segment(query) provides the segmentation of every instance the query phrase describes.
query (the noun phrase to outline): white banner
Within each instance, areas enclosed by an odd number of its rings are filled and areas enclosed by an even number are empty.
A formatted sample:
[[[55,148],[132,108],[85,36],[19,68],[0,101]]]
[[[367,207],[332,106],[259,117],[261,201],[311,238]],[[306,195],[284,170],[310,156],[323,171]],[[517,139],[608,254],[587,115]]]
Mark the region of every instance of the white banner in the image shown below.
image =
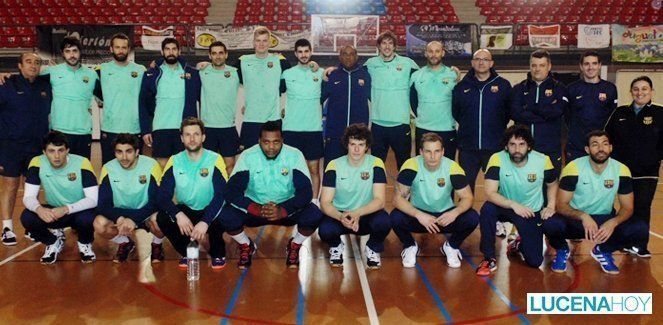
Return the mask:
[[[513,28],[511,25],[501,26],[488,26],[482,25],[480,31],[481,35],[480,40],[480,48],[489,49],[510,49],[513,44]]]
[[[226,46],[228,50],[249,50],[254,48],[253,43],[253,36],[254,26],[235,28],[216,26],[196,26],[195,31],[195,47],[199,49],[207,49],[211,43],[218,41],[222,41]],[[307,38],[310,34],[310,30],[288,32],[282,31],[272,31],[272,36],[270,40],[270,49],[277,51],[287,51],[294,50],[294,45],[297,40],[303,38]]]
[[[170,37],[174,37],[174,28],[172,25],[160,30],[152,28],[148,26],[142,26],[142,32],[141,41],[142,47],[146,50],[161,51],[161,44],[164,39]]]
[[[578,42],[577,47],[580,48],[606,48],[610,46],[610,42],[611,38],[610,33],[610,25],[608,24],[592,25],[578,24],[577,39]]]
[[[311,15],[311,30],[310,39],[314,49],[314,54],[325,55],[336,55],[343,46],[350,45],[355,47],[359,55],[377,55],[377,49],[375,44],[379,31],[379,16],[359,15]]]
[[[531,47],[544,48],[560,48],[560,24],[554,25],[539,26],[535,25],[528,25],[529,43]]]

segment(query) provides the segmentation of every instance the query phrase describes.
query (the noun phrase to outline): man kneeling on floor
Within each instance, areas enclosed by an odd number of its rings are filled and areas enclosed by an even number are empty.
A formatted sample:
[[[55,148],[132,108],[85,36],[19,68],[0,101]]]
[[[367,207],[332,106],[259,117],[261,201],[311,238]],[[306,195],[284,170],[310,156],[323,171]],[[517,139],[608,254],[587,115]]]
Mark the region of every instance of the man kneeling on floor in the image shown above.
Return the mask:
[[[98,197],[98,190],[97,181],[90,161],[86,158],[73,154],[69,154],[69,144],[64,134],[58,131],[51,131],[45,137],[42,143],[43,154],[33,158],[29,164],[24,191],[23,202],[26,208],[21,215],[21,221],[25,229],[32,234],[37,241],[47,245],[45,252],[41,259],[41,264],[53,264],[64,247],[64,235],[55,235],[48,229],[59,229],[71,226],[78,234],[78,247],[82,263],[91,263],[97,258],[91,247],[94,239],[93,223]],[[40,187],[44,188],[45,205],[41,204],[38,198]]]

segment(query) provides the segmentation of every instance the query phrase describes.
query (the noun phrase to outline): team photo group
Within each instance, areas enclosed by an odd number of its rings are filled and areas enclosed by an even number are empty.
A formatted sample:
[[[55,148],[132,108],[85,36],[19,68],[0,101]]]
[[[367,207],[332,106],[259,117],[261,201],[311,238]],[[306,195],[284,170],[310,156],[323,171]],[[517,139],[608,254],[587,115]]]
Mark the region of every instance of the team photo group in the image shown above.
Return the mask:
[[[46,65],[36,52],[24,52],[17,57],[18,72],[0,77],[0,211],[3,245],[11,246],[30,239],[46,246],[40,263],[55,264],[66,243],[65,227],[74,230],[81,261],[89,264],[97,259],[92,244],[96,236],[117,244],[113,262],[126,262],[139,245],[146,245],[152,264],[165,260],[163,242],[166,238],[180,255],[179,268],[187,269],[187,249],[194,241],[206,249],[212,270],[227,266],[225,235],[238,243],[237,268],[248,269],[258,247],[244,230],[265,225],[296,226],[286,246],[286,267],[299,268],[301,246],[315,231],[328,248],[331,267],[344,267],[344,234],[369,235],[363,253],[366,268],[379,270],[387,236],[393,231],[402,244],[402,267],[415,268],[419,247],[413,233],[447,235],[439,250],[450,268],[460,268],[463,257],[459,246],[479,227],[482,258],[475,274],[488,277],[497,270],[496,239],[509,235],[507,254],[527,266],[565,273],[571,252],[569,241],[585,240],[592,244],[591,255],[605,273],[620,274],[612,253],[620,251],[647,259],[651,210],[663,151],[663,108],[652,103],[653,81],[647,76],[636,77],[630,84],[631,104],[618,107],[617,86],[601,78],[601,55],[589,50],[577,60],[581,78],[567,86],[553,78],[551,54],[542,49],[530,53],[528,78],[514,85],[496,72],[491,52],[480,48],[471,56],[471,68],[463,77],[457,68],[444,65],[444,43],[432,40],[425,48],[426,66],[396,52],[397,37],[387,30],[376,38],[377,55],[360,62],[356,47],[340,47],[337,67],[322,67],[312,60],[313,49],[308,39],[297,40],[293,49],[297,62],[292,65],[283,55],[269,52],[271,32],[260,26],[253,33],[254,54],[243,55],[231,65],[225,43],[212,42],[206,63],[185,62],[176,38],[164,38],[160,57],[145,67],[130,61],[131,39],[118,33],[110,40],[112,60],[92,68],[81,66],[82,45],[77,38],[65,38],[60,47],[63,63]],[[96,173],[91,160],[94,101],[100,108],[101,171]],[[384,166],[390,148],[394,153],[397,175]],[[24,210],[13,213],[21,186]],[[136,232],[151,232],[147,243],[138,243]],[[485,201],[476,211],[472,204],[480,191]],[[14,222],[21,222],[26,234],[15,232]],[[475,186],[480,169],[485,179]],[[546,263],[546,250],[554,254]]]

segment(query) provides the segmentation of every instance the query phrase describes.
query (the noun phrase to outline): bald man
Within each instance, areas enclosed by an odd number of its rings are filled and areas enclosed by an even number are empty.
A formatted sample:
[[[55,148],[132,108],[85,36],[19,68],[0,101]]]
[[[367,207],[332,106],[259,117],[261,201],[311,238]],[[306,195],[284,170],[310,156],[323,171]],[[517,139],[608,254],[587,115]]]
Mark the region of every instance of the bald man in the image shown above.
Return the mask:
[[[28,165],[32,158],[41,154],[41,140],[49,129],[49,118],[52,95],[51,86],[48,79],[38,77],[41,65],[41,59],[35,52],[24,52],[18,58],[18,64],[19,74],[11,75],[0,87],[0,216],[2,220],[2,243],[9,246],[16,245],[17,241],[13,229],[13,210],[21,175],[25,176]]]

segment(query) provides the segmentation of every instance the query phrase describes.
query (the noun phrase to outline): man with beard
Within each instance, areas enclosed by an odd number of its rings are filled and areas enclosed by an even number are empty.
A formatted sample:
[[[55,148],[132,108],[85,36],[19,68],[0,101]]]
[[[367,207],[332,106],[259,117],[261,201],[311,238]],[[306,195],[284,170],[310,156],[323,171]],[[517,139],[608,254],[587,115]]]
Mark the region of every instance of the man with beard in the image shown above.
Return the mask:
[[[227,65],[228,52],[224,43],[217,41],[210,45],[208,54],[211,61],[211,64],[200,70],[201,88],[201,118],[206,128],[206,139],[203,145],[207,149],[221,154],[224,160],[228,174],[233,170],[236,156],[239,152],[239,136],[236,128],[235,121],[239,83],[237,68]]]
[[[550,55],[546,50],[536,50],[530,56],[530,71],[527,78],[513,88],[510,101],[511,109],[511,116],[514,122],[528,126],[536,143],[534,149],[550,157],[558,175],[561,167],[561,139],[562,117],[568,103],[567,91],[563,84],[554,79],[550,73],[552,66]]]
[[[341,48],[339,52],[340,65],[329,74],[328,81],[324,84],[322,94],[322,102],[326,101],[326,115],[324,135],[325,135],[324,158],[325,167],[331,161],[342,156],[347,153],[340,142],[346,128],[351,124],[363,123],[368,126],[369,120],[369,106],[371,87],[371,78],[365,66],[358,64],[357,50],[353,47],[348,45]]]
[[[123,33],[112,35],[110,50],[114,60],[101,64],[96,70],[101,84],[95,91],[95,95],[103,102],[101,124],[101,136],[100,140],[102,157],[102,163],[104,164],[115,158],[113,143],[118,133],[140,134],[139,111],[139,94],[145,68],[141,65],[128,61],[128,56],[131,50],[131,44],[129,38]]]
[[[166,165],[157,198],[157,203],[160,210],[157,216],[157,222],[159,227],[169,240],[178,253],[183,256],[179,263],[179,268],[187,268],[186,250],[189,243],[194,240],[200,243],[209,233],[209,253],[211,257],[211,268],[216,269],[222,269],[226,265],[225,254],[225,244],[222,237],[223,229],[217,217],[224,203],[224,192],[228,178],[225,165],[222,157],[216,153],[203,148],[202,145],[205,140],[205,128],[203,122],[196,118],[190,117],[181,122],[180,137],[185,149],[170,158]],[[177,200],[177,205],[173,201],[174,196]]]
[[[569,102],[566,117],[569,127],[568,142],[566,146],[566,161],[569,162],[579,157],[586,155],[584,148],[587,134],[593,130],[603,129],[611,115],[617,106],[617,89],[614,84],[600,78],[601,68],[601,59],[597,51],[587,51],[581,55],[579,67],[581,71],[581,78],[568,86],[568,98]]]
[[[160,165],[164,166],[168,158],[184,149],[178,136],[180,125],[183,120],[189,117],[197,117],[197,105],[200,100],[200,92],[201,84],[198,70],[188,65],[180,56],[180,49],[179,42],[174,38],[167,38],[162,41],[161,48],[163,58],[156,62],[156,66],[145,72],[141,85],[139,111],[141,132],[144,143],[152,148],[152,156],[156,158]]]
[[[514,125],[507,129],[502,140],[504,150],[492,155],[488,163],[485,184],[486,201],[481,209],[480,216],[481,241],[480,248],[484,255],[484,259],[476,270],[478,276],[488,276],[497,269],[497,264],[495,252],[495,234],[497,221],[514,223],[521,235],[509,244],[507,254],[512,255],[520,255],[528,266],[538,268],[543,260],[542,220],[550,218],[555,212],[555,197],[558,186],[557,177],[550,157],[533,150],[534,142],[531,132],[527,127],[520,125]],[[545,181],[546,187],[547,206],[544,206],[544,198],[543,187]]]
[[[259,144],[245,150],[241,154],[231,176],[224,194],[227,202],[221,213],[221,220],[224,227],[239,245],[240,255],[237,268],[244,269],[250,268],[257,246],[243,231],[244,227],[257,227],[265,225],[297,226],[297,233],[289,241],[286,248],[286,265],[290,268],[297,268],[299,264],[299,251],[303,242],[316,230],[323,216],[317,206],[311,202],[312,196],[311,182],[305,158],[299,150],[284,144],[280,122],[272,120],[261,125]]]
[[[443,139],[445,157],[455,161],[456,151],[456,122],[452,115],[452,92],[456,83],[457,73],[451,68],[441,63],[445,53],[443,44],[437,40],[427,43],[425,54],[428,65],[413,73],[410,79],[411,90],[410,99],[411,107],[416,116],[415,143],[419,152],[420,146],[420,140],[423,134],[430,132],[436,133]]]
[[[619,274],[619,269],[615,264],[611,253],[622,248],[634,246],[648,236],[646,222],[631,217],[634,204],[632,179],[629,167],[610,157],[612,146],[609,136],[605,131],[591,131],[587,136],[585,151],[589,156],[578,158],[566,165],[561,175],[560,188],[557,194],[557,208],[559,215],[544,221],[544,231],[548,238],[551,246],[558,251],[550,268],[555,272],[565,272],[567,268],[567,260],[570,254],[566,239],[588,239],[594,246],[590,254],[600,265],[603,271],[610,274]],[[619,202],[619,211],[615,214],[614,206],[615,196]]]
[[[157,193],[162,174],[161,168],[155,160],[149,157],[140,155],[140,141],[136,135],[125,133],[116,135],[112,145],[116,158],[103,166],[101,172],[99,194],[98,214],[94,221],[94,227],[97,234],[118,244],[118,249],[112,261],[116,263],[124,263],[135,247],[135,242],[128,237],[138,228],[150,231],[156,232],[154,228],[150,223],[150,217],[157,212],[156,201]],[[152,260],[157,263],[162,255],[161,244],[152,243]],[[157,232],[162,238],[163,235]]]
[[[60,47],[65,63],[48,67],[42,71],[41,75],[49,74],[53,95],[50,118],[51,129],[63,132],[66,136],[70,146],[70,153],[82,156],[89,159],[91,154],[92,128],[92,117],[90,108],[94,90],[98,85],[99,80],[97,75],[92,69],[81,66],[81,53],[82,45],[78,39],[71,37],[65,37]]]
[[[295,55],[298,61],[297,65],[283,72],[282,78],[285,82],[287,99],[283,121],[283,138],[285,143],[301,151],[305,157],[311,178],[313,192],[313,201],[318,202],[318,195],[320,188],[319,162],[324,153],[324,146],[322,132],[322,121],[321,92],[323,81],[322,70],[313,71],[310,62],[312,51],[311,43],[305,39],[300,39],[295,42]]]
[[[2,241],[4,245],[12,246],[17,244],[12,218],[21,175],[25,176],[31,159],[41,154],[41,139],[49,131],[48,118],[51,106],[51,87],[47,79],[38,77],[41,64],[40,58],[35,52],[25,52],[19,55],[18,62],[19,74],[10,76],[0,88],[0,216],[2,220]]]

